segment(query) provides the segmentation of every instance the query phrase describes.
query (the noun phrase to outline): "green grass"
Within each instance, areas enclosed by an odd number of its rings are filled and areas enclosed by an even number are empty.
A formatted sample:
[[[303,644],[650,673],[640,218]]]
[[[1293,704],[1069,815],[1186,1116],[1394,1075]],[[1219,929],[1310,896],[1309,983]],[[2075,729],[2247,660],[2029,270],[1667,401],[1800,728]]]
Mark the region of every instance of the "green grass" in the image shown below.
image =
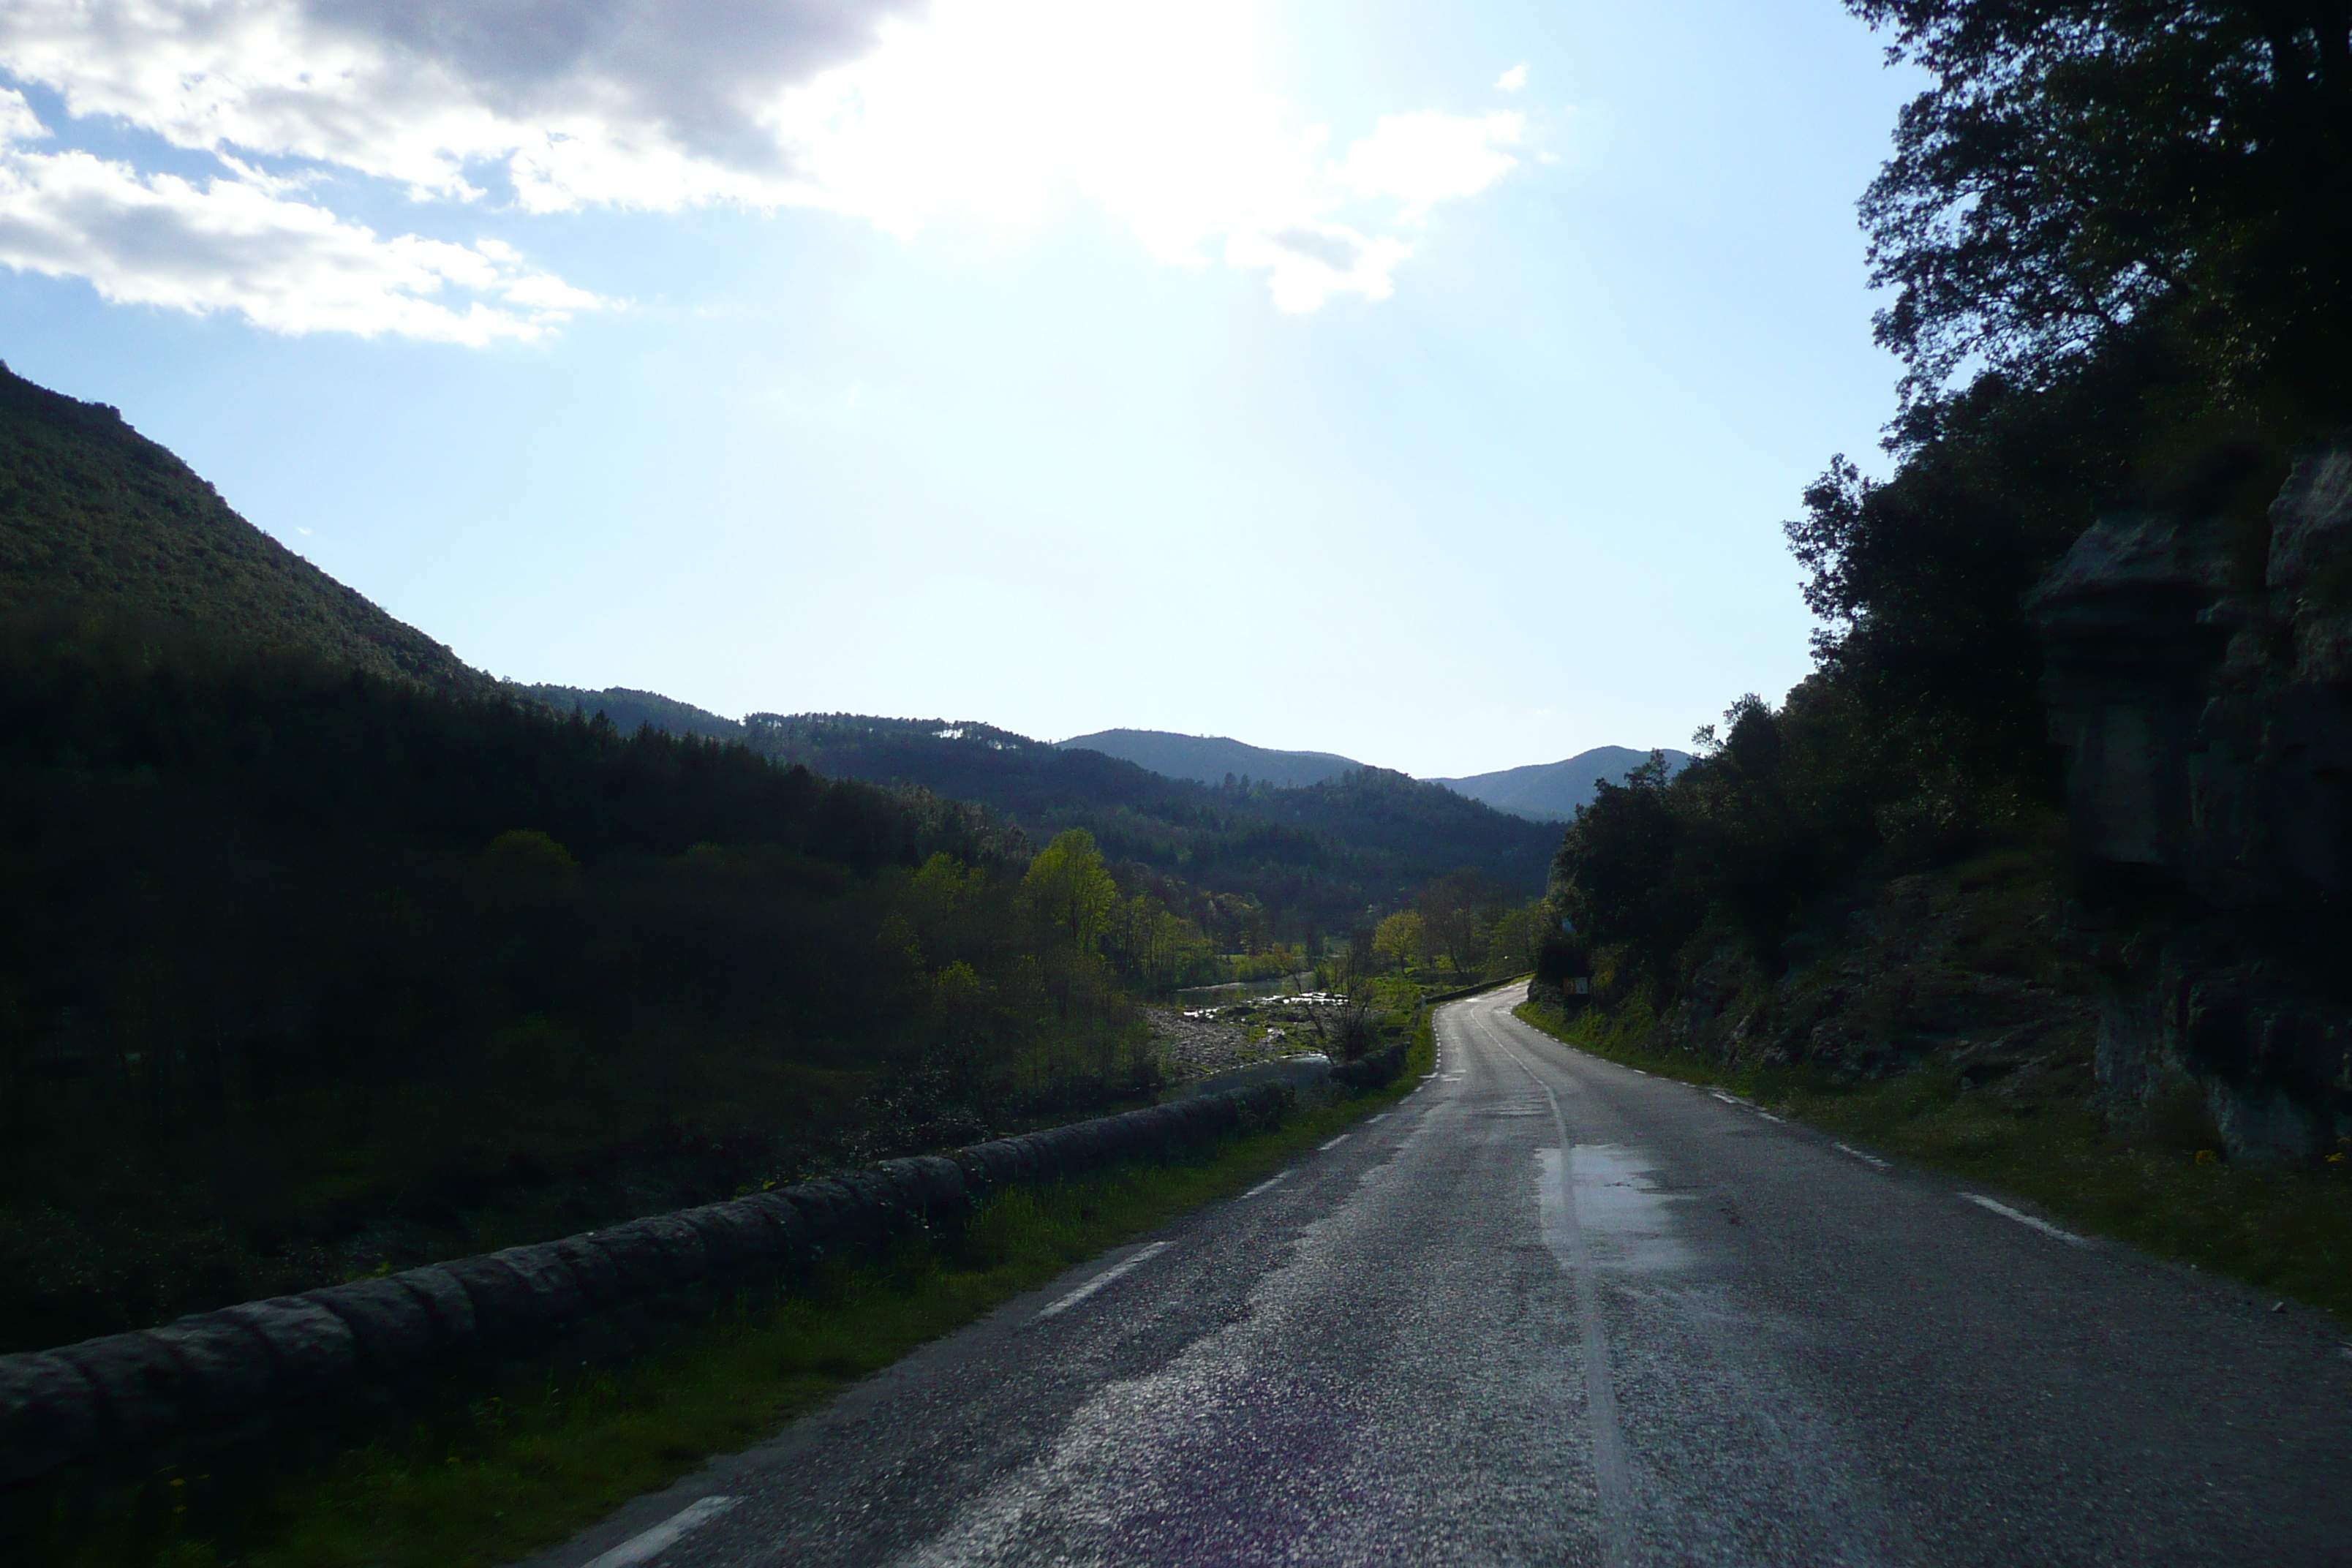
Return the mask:
[[[173,1534],[170,1479],[151,1488],[141,1512],[167,1521],[166,1529],[81,1542],[56,1555],[77,1568],[486,1568],[563,1539],[633,1498],[667,1484],[711,1455],[747,1447],[860,1378],[1102,1251],[1259,1179],[1357,1119],[1402,1097],[1430,1068],[1429,1024],[1421,1021],[1404,1076],[1386,1089],[1300,1115],[1276,1130],[1224,1141],[1189,1161],[1128,1166],[1096,1176],[1012,1190],[989,1201],[952,1234],[916,1237],[877,1263],[835,1269],[804,1293],[743,1309],[681,1349],[615,1373],[587,1373],[530,1396],[489,1400],[401,1444],[351,1454],[325,1478],[290,1489],[236,1521],[235,1545]]]
[[[1955,1075],[1930,1066],[1874,1082],[1835,1087],[1801,1069],[1724,1069],[1688,1054],[1649,1049],[1649,1019],[1636,1007],[1609,1018],[1591,1010],[1572,1021],[1527,1004],[1516,1016],[1579,1049],[1685,1081],[1724,1086],[1785,1115],[1990,1187],[2021,1195],[2076,1226],[2321,1307],[2352,1322],[2352,1161],[2311,1169],[2238,1167],[2208,1152],[2177,1151],[2110,1140],[2094,1116],[2069,1109],[2011,1107],[1989,1093],[1965,1090]]]

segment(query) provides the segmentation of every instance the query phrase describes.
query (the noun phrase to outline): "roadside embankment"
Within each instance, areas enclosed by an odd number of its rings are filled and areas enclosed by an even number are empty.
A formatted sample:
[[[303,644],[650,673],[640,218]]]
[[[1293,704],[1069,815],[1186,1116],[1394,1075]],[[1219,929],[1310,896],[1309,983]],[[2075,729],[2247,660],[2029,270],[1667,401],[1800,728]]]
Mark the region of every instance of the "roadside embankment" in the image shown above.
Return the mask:
[[[456,1564],[507,1561],[688,1469],[704,1455],[743,1446],[864,1373],[1172,1215],[1244,1185],[1399,1093],[1415,1059],[1402,1047],[1335,1075],[1329,1090],[1248,1086],[670,1215],[551,1243],[246,1306],[151,1330],[0,1361],[0,1447],[14,1484],[0,1488],[0,1532],[45,1560],[84,1565]]]
[[[2352,1318],[2352,1171],[2346,1163],[2308,1167],[2234,1163],[2221,1152],[2209,1120],[2185,1112],[2158,1131],[2119,1135],[2098,1111],[2085,1031],[2063,997],[2028,1007],[2029,998],[1976,996],[1931,963],[1913,971],[1849,949],[1840,965],[1834,1005],[1814,1026],[1825,1036],[1854,1035],[1851,1049],[1793,1061],[1758,1020],[1744,1030],[1744,1047],[1726,1048],[1746,1020],[1736,1008],[1719,1036],[1654,1017],[1636,1002],[1569,1012],[1531,1001],[1516,1016],[1577,1048],[1654,1073],[1734,1090],[1775,1113],[1824,1129],[1847,1141],[2021,1195],[2068,1223]],[[1903,1033],[1905,1020],[1942,1022],[1937,1038]],[[1997,1000],[2019,1008],[2017,1017],[1998,1014]]]
[[[613,1361],[745,1289],[787,1282],[833,1257],[872,1252],[908,1231],[951,1222],[994,1191],[1176,1153],[1210,1139],[1278,1123],[1293,1096],[1282,1086],[1251,1086],[851,1173],[567,1237],[185,1317],[164,1326],[0,1359],[0,1486],[17,1488],[69,1472],[121,1479],[166,1468],[205,1468],[297,1436],[351,1441],[456,1385],[495,1386],[516,1368]]]

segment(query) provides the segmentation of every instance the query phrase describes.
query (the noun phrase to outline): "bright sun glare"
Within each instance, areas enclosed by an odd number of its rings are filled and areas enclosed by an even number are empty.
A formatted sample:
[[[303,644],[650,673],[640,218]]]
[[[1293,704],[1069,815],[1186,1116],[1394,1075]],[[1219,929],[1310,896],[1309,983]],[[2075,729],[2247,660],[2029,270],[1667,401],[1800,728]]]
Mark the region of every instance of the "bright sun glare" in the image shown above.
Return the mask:
[[[1384,117],[1371,132],[1335,155],[1328,127],[1308,121],[1263,82],[1255,5],[1247,0],[1108,4],[1066,0],[944,0],[922,24],[889,24],[877,50],[785,96],[774,126],[804,173],[801,200],[857,215],[902,236],[945,214],[963,214],[1001,228],[1031,225],[1066,191],[1094,201],[1129,225],[1155,259],[1194,267],[1216,258],[1265,272],[1284,309],[1310,310],[1336,293],[1381,298],[1433,202],[1477,193],[1515,166],[1522,118],[1504,111],[1474,118],[1424,111]]]

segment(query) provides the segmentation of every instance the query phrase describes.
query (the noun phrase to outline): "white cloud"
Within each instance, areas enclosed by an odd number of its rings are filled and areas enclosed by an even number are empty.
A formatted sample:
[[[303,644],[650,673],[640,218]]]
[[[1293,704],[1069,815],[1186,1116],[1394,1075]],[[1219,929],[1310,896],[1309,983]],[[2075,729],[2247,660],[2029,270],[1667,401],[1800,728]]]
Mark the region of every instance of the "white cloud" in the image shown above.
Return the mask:
[[[475,195],[480,172],[501,168],[526,208],[551,211],[592,203],[667,208],[715,199],[772,200],[781,194],[783,153],[761,122],[781,87],[870,47],[875,18],[912,5],[910,0],[13,0],[0,10],[0,60],[16,78],[58,90],[73,115],[113,115],[184,148],[309,160],[385,179],[444,198]]]
[[[793,198],[856,214],[899,234],[951,213],[1007,226],[1030,220],[1065,189],[1082,194],[1128,223],[1152,256],[1195,267],[1221,254],[1229,264],[1265,271],[1280,309],[1310,310],[1336,293],[1383,299],[1412,245],[1397,228],[1419,226],[1434,202],[1477,193],[1515,165],[1519,116],[1422,113],[1388,117],[1336,161],[1328,155],[1328,128],[1307,122],[1260,80],[1254,0],[940,0],[924,24],[884,23],[877,50],[788,94],[775,122],[803,183]]]
[[[471,344],[536,334],[601,301],[546,273],[530,270],[512,250],[493,241],[471,247],[411,236],[384,237],[321,208],[231,178],[198,183],[172,175],[143,175],[126,165],[78,151],[33,152],[21,145],[41,132],[19,94],[0,91],[0,263],[21,270],[87,279],[106,300],[207,313],[227,310],[279,333],[341,331],[369,336],[389,333]]]
[[[503,251],[377,236],[304,199],[322,173],[391,182],[422,202],[493,203],[536,214],[597,205],[662,211],[710,203],[824,207],[905,235],[951,213],[1019,226],[1073,192],[1118,216],[1154,258],[1182,266],[1225,264],[1263,271],[1280,308],[1307,310],[1337,293],[1383,299],[1434,204],[1476,194],[1515,166],[1519,117],[1393,114],[1334,157],[1328,130],[1307,120],[1260,79],[1255,0],[12,0],[0,6],[0,72],[57,92],[71,117],[107,117],[219,163],[223,178],[194,182],[74,153],[23,151],[43,128],[13,93],[0,222],[7,264],[88,276],[112,298],[240,311],[277,330],[416,331],[468,341],[537,329],[593,300]],[[182,253],[154,238],[167,227],[185,238]]]
[[[1504,71],[1495,83],[1496,89],[1505,91],[1517,91],[1524,88],[1528,79],[1529,68],[1524,61]]]
[[[1418,225],[1437,201],[1475,195],[1513,168],[1517,159],[1501,149],[1518,142],[1523,122],[1519,114],[1498,112],[1477,119],[1427,111],[1382,117],[1372,134],[1350,146],[1338,175],[1359,196],[1392,198],[1404,203],[1403,219]]]

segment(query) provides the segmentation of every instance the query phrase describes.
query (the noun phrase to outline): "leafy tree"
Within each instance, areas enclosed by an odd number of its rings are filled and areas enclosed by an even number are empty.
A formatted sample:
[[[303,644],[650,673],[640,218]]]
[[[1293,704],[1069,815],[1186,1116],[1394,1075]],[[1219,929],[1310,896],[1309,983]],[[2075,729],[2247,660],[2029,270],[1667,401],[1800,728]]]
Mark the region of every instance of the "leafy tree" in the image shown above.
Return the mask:
[[[1374,930],[1371,944],[1374,952],[1392,964],[1406,970],[1417,969],[1423,962],[1427,950],[1427,931],[1425,919],[1417,911],[1404,910],[1386,916]]]
[[[2338,357],[2352,308],[2352,8],[2339,0],[1848,0],[1853,13],[1895,35],[1890,55],[1926,68],[1936,81],[1901,113],[1894,154],[1863,200],[1874,279],[1898,291],[1876,324],[1880,341],[1906,358],[1915,392],[1930,392],[1972,360],[2036,389],[2128,334],[2156,326],[2179,336],[2214,376],[2241,389],[2268,382],[2339,397]]]
[[[1118,890],[1089,831],[1074,827],[1058,835],[1033,861],[1024,879],[1024,893],[1044,923],[1070,950],[1083,954],[1098,952],[1111,914],[1119,901]]]
[[[1479,952],[1483,929],[1503,900],[1499,890],[1474,870],[1461,868],[1436,879],[1424,888],[1415,900],[1431,949],[1444,955],[1449,968],[1459,973],[1471,968]]]
[[[1109,919],[1106,949],[1118,973],[1149,992],[1164,994],[1193,979],[1204,978],[1213,969],[1212,945],[1192,922],[1172,912],[1149,894],[1139,893],[1117,905]]]
[[[1491,976],[1508,975],[1533,969],[1547,934],[1555,927],[1549,907],[1538,900],[1507,910],[1493,923],[1487,934],[1487,954],[1486,972]]]
[[[1652,760],[1629,773],[1623,784],[1598,783],[1594,799],[1580,810],[1564,837],[1555,868],[1559,901],[1569,921],[1597,943],[1629,945],[1657,972],[1695,929],[1701,915],[1688,889],[1675,879],[1676,860],[1686,838],[1686,822],[1674,808],[1663,757],[1654,753]]]

